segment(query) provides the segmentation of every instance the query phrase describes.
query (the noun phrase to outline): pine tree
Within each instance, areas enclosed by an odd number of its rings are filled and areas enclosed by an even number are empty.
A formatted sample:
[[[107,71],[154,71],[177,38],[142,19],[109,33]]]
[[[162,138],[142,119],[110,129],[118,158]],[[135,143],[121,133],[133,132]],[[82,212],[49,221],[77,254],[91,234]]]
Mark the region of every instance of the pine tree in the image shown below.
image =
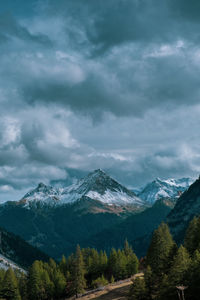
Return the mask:
[[[108,261],[108,259],[105,251],[103,252],[104,251],[100,251],[99,258],[99,276],[101,275],[105,275],[106,270]]]
[[[164,223],[162,223],[158,228],[158,229],[154,231],[153,235],[147,254],[147,263],[151,268],[153,273],[157,274],[158,278],[164,274],[169,270],[170,264],[170,260],[171,254],[174,248],[174,242],[170,233],[169,230],[168,226]]]
[[[132,250],[132,253],[127,256],[126,259],[127,260],[126,267],[126,273],[127,277],[129,277],[137,273],[138,273],[139,262],[137,257],[133,252]]]
[[[124,252],[126,256],[132,255],[133,253],[132,247],[130,246],[127,239],[126,239],[124,243]]]
[[[153,299],[155,294],[155,283],[153,274],[150,266],[147,266],[146,271],[145,269],[144,277],[146,289],[146,295],[148,300]]]
[[[54,292],[54,285],[52,281],[50,280],[49,275],[47,271],[48,270],[43,270],[41,273],[41,288],[42,294],[43,292],[42,299],[44,299],[48,300],[52,299]]]
[[[88,259],[88,275],[87,277],[89,281],[90,284],[91,282],[91,281],[96,279],[97,278],[101,275],[100,265],[99,263],[100,259],[97,250],[93,249],[91,249],[90,252]]]
[[[76,253],[74,261],[74,265],[72,273],[72,278],[73,280],[72,285],[72,289],[77,298],[79,293],[80,294],[83,293],[86,286],[86,281],[84,275],[85,275],[85,271],[83,258],[80,247],[78,244],[76,251]]]
[[[10,300],[21,300],[21,297],[19,292],[18,283],[14,272],[10,267],[6,272],[4,277],[3,284],[2,294],[3,298]]]
[[[144,300],[148,299],[146,297],[146,290],[144,278],[137,277],[133,282],[133,283],[130,289],[129,296],[129,300]]]
[[[190,266],[188,274],[189,274],[189,278],[188,291],[188,299],[199,300],[200,290],[200,252],[197,250],[196,250],[192,258],[192,262]]]
[[[54,290],[55,288],[54,293],[55,297],[59,299],[65,296],[66,294],[67,285],[66,284],[66,280],[64,276],[59,269],[58,269],[54,271],[54,275],[53,279],[54,285]]]
[[[169,299],[173,299],[177,297],[177,291],[176,286],[182,285],[187,286],[188,284],[188,274],[189,268],[191,264],[191,260],[187,251],[183,246],[180,246],[173,260],[171,268],[168,275],[168,282],[165,282],[165,289],[166,293],[161,297],[166,300],[168,296]]]
[[[200,250],[200,218],[194,217],[192,221],[190,223],[186,232],[184,243],[184,245],[187,249],[191,255],[193,254],[196,249]]]
[[[108,260],[108,264],[107,271],[108,277],[110,280],[113,275],[116,280],[117,278],[116,279],[117,270],[117,263],[118,263],[117,259],[118,259],[116,250],[113,248],[112,247]]]
[[[19,289],[21,297],[23,300],[27,300],[28,298],[27,283],[27,277],[24,273],[20,272],[19,276],[17,277]]]
[[[67,261],[65,256],[63,255],[59,265],[61,271],[66,277],[67,271]]]
[[[30,300],[38,300],[42,299],[42,293],[43,295],[42,287],[41,276],[42,272],[41,265],[39,261],[35,261],[31,267],[29,271],[28,286],[28,293]]]
[[[2,294],[3,284],[3,282],[5,274],[5,270],[4,269],[0,269],[0,299],[2,295],[3,298]]]

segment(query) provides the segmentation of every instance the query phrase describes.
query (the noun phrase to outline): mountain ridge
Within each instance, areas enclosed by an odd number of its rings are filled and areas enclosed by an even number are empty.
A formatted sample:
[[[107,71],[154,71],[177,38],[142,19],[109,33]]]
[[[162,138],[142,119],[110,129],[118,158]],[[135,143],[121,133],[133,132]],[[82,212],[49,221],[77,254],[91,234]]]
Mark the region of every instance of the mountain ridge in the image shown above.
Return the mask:
[[[39,183],[37,187],[28,192],[18,203],[24,204],[25,208],[29,206],[30,202],[39,202],[50,205],[54,206],[59,205],[70,204],[75,202],[79,200],[83,197],[87,197],[99,201],[108,205],[133,205],[139,208],[140,207],[145,205],[145,202],[138,197],[137,197],[135,193],[125,187],[112,178],[100,169],[98,169],[88,174],[87,176],[73,184],[64,188],[58,188]]]
[[[190,178],[184,178],[176,179],[170,178],[166,180],[160,179],[161,178],[156,178],[155,180],[149,183],[143,188],[139,191],[137,195],[142,199],[147,202],[147,203],[152,204],[156,201],[163,198],[170,198],[177,199],[190,185],[194,180]]]

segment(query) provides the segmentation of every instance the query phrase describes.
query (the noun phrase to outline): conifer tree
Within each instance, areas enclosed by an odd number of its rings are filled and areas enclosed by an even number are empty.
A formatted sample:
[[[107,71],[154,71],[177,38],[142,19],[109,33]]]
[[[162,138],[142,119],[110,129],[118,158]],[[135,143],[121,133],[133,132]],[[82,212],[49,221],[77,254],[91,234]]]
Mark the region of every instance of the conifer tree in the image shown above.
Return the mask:
[[[14,272],[13,269],[9,268],[6,272],[4,277],[3,284],[2,294],[3,298],[10,300],[21,300],[21,297],[19,292],[18,283]]]
[[[67,271],[67,261],[65,256],[63,255],[59,265],[61,271],[66,277]]]
[[[27,275],[26,275],[22,272],[21,271],[17,277],[19,289],[21,297],[23,300],[27,300],[28,298],[27,283]]]
[[[126,270],[127,272],[126,266],[127,268],[127,258],[124,252],[119,249],[117,252],[117,260],[115,273],[114,275],[117,280],[119,280],[123,279],[127,277],[127,273]]]
[[[97,251],[98,250],[92,249],[91,249],[88,260],[88,275],[89,281],[92,280],[94,280],[100,276],[101,274],[99,260],[100,260],[99,255]]]
[[[50,280],[48,272],[45,270],[44,269],[41,273],[41,285],[42,299],[44,299],[48,300],[52,299],[54,292],[54,285],[52,281]]]
[[[150,265],[151,268],[153,273],[157,274],[158,278],[169,270],[170,264],[170,260],[171,254],[174,248],[174,242],[168,228],[167,224],[163,223],[158,227],[158,229],[154,231],[153,235],[147,254],[147,265]]]
[[[127,277],[129,277],[137,273],[138,273],[139,262],[137,257],[133,252],[133,250],[131,255],[130,253],[126,259],[127,260],[126,267],[126,273]]]
[[[188,298],[195,300],[199,300],[200,290],[200,252],[197,250],[196,250],[192,258],[192,262],[190,266],[188,274],[189,274],[189,277]]]
[[[200,229],[200,218],[194,217],[192,221],[190,223],[186,232],[184,243],[184,245],[187,249],[191,255],[193,254],[196,249],[200,250],[200,233],[199,235]]]
[[[132,254],[133,254],[133,252],[132,248],[129,244],[127,238],[124,243],[124,252],[126,256],[128,256]]]
[[[42,274],[41,265],[39,261],[35,261],[31,267],[29,271],[28,286],[28,293],[30,300],[38,300],[42,299],[42,291],[41,274]]]
[[[108,261],[107,255],[105,251],[103,252],[101,249],[99,256],[99,275],[105,275],[105,273]]]
[[[80,294],[83,293],[86,286],[86,281],[84,275],[85,275],[85,271],[83,258],[80,247],[78,244],[76,251],[74,262],[72,277],[73,282],[72,283],[72,289],[77,298],[79,293]]]
[[[146,271],[145,269],[144,277],[146,289],[146,295],[148,300],[150,300],[154,298],[155,292],[155,283],[153,274],[150,266],[147,266]]]
[[[63,297],[64,295],[65,297],[66,291],[66,280],[64,276],[59,269],[58,269],[54,271],[54,275],[53,279],[54,285],[54,293],[55,297],[59,299]]]
[[[148,299],[146,297],[146,290],[144,278],[136,277],[138,278],[134,279],[133,283],[130,289],[129,296],[129,300],[144,300]]]
[[[168,275],[168,283],[165,282],[165,289],[166,293],[161,297],[164,299],[168,299],[166,298],[172,299],[176,297],[177,293],[176,285],[177,286],[182,285],[187,286],[188,284],[188,272],[191,262],[191,260],[187,251],[183,246],[180,246],[173,260],[171,268]]]
[[[117,279],[116,277],[117,271],[117,267],[118,259],[116,250],[113,248],[112,247],[108,260],[108,265],[107,270],[108,278],[111,279],[112,275],[113,275],[115,279]]]

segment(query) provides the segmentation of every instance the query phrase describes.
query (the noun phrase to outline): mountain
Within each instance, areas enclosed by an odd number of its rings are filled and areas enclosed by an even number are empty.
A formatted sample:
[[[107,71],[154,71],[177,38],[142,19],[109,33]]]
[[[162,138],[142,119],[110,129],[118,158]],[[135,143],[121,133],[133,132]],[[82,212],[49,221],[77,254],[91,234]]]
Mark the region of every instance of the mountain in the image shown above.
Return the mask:
[[[6,268],[10,266],[17,269],[30,267],[29,266],[36,260],[42,260],[46,261],[50,258],[49,257],[38,249],[32,246],[23,240],[19,237],[13,234],[8,232],[0,227],[0,268]]]
[[[175,203],[169,199],[161,199],[156,201],[153,206],[149,208],[138,214],[135,214],[123,220],[119,223],[108,228],[84,241],[81,246],[85,247],[90,246],[99,249],[110,251],[112,247],[121,247],[126,239],[132,244],[134,250],[138,256],[145,255],[147,249],[150,241],[153,230],[157,228],[162,221],[164,221],[169,213],[173,208]]]
[[[81,180],[74,184],[65,188],[55,188],[41,183],[34,189],[29,192],[19,201],[11,201],[0,205],[0,225],[12,232],[20,236],[32,245],[40,249],[55,258],[59,258],[64,254],[68,254],[73,251],[77,244],[83,240],[100,232],[120,222],[129,216],[145,209],[148,206],[132,192],[114,180],[101,170],[96,170]]]
[[[137,196],[150,204],[152,204],[159,199],[166,198],[170,198],[175,199],[179,197],[190,185],[193,182],[191,178],[171,179],[166,180],[162,180],[158,178],[155,179],[155,180],[150,183],[147,184],[142,190],[138,192]]]
[[[47,204],[53,206],[68,204],[74,203],[84,197],[99,201],[105,204],[110,205],[116,205],[121,206],[132,205],[136,208],[139,208],[145,204],[143,200],[136,196],[136,194],[120,184],[109,176],[104,172],[99,169],[92,172],[84,178],[71,185],[64,188],[56,188],[40,183],[37,188],[30,191],[21,199],[21,203],[24,203],[24,206],[28,207],[28,206],[36,204],[38,202],[41,204]]]
[[[200,178],[198,178],[189,188],[189,189],[184,192],[177,201],[177,202],[174,208],[170,213],[167,219],[167,221],[170,227],[170,229],[174,237],[177,242],[182,242],[184,237],[185,231],[189,223],[194,216],[199,216],[200,214]]]
[[[0,269],[8,270],[6,269],[10,268],[21,271],[22,272],[27,272],[24,269],[11,260],[4,256],[0,254]]]

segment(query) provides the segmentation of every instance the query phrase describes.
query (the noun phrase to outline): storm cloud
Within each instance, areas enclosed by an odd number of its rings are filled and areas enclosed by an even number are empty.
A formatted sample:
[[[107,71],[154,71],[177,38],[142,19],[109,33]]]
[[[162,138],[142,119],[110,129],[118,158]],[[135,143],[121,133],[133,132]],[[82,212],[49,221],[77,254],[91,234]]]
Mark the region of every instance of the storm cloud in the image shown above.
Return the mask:
[[[17,199],[25,191],[41,181],[46,183],[57,182],[68,182],[96,168],[103,168],[123,183],[131,187],[142,185],[158,176],[163,178],[172,177],[197,176],[200,171],[199,121],[200,117],[200,6],[199,1],[173,0],[162,1],[150,0],[117,0],[101,1],[84,0],[10,1],[0,5],[0,162],[0,200]]]

